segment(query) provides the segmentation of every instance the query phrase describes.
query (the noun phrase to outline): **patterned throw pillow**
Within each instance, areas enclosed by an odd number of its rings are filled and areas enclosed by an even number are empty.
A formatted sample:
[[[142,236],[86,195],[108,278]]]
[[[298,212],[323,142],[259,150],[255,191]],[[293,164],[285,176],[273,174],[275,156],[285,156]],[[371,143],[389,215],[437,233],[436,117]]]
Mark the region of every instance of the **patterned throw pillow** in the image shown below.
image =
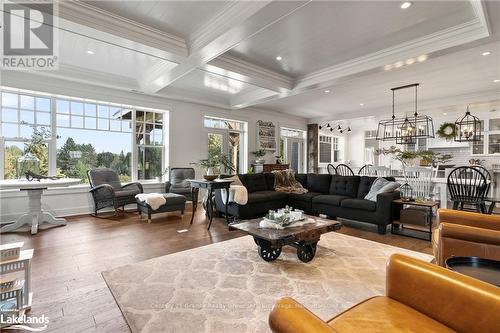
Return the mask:
[[[386,193],[393,192],[400,187],[400,184],[396,182],[386,180],[385,178],[377,178],[373,183],[368,194],[364,198],[371,201],[376,201],[377,199],[377,195],[381,193]]]

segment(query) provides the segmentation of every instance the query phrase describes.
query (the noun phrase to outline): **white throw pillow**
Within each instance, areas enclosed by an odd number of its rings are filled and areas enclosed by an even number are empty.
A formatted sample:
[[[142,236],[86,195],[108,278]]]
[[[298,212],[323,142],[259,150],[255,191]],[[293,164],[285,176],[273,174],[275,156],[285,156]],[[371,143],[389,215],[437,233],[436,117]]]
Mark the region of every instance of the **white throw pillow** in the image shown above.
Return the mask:
[[[384,178],[377,178],[373,183],[368,194],[364,198],[371,201],[376,201],[377,199],[377,195],[381,193],[387,193],[392,192],[399,188],[400,184],[396,182],[390,181]]]

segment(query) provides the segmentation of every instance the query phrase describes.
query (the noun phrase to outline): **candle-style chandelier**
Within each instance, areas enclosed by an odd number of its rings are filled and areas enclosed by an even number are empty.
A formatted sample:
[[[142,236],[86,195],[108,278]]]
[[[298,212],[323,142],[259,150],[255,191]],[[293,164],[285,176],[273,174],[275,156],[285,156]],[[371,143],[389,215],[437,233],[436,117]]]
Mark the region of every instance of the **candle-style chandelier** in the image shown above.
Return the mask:
[[[416,144],[418,138],[434,138],[434,130],[433,121],[430,116],[418,114],[418,89],[419,83],[415,83],[413,84],[392,88],[392,117],[387,120],[381,120],[379,123],[376,136],[377,140],[386,141],[390,141],[395,140],[397,144]],[[401,118],[396,118],[395,113],[395,91],[409,88],[415,88],[415,107],[413,116]]]
[[[319,130],[326,129],[330,130],[330,132],[337,131],[341,134],[345,133],[343,132],[349,133],[352,131],[350,127],[350,126],[345,127],[340,124],[335,125],[335,124],[332,125],[331,126],[329,122],[328,123],[320,125],[318,126]]]
[[[469,108],[468,104],[465,115],[457,120],[455,123],[455,136],[454,141],[459,142],[477,142],[481,140],[481,122],[479,118],[470,114]]]

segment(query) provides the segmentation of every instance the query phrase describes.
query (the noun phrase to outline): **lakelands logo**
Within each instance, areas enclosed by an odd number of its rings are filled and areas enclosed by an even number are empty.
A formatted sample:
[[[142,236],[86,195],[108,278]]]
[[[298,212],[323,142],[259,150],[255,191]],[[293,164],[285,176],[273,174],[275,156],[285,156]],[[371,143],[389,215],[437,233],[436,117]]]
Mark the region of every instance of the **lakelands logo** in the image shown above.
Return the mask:
[[[27,3],[18,2],[14,3],[3,3],[3,9],[2,56],[1,65],[2,69],[15,70],[38,69],[50,70],[58,68],[58,58],[56,53],[57,47],[57,36],[55,27],[57,18],[57,4],[44,2],[31,2]]]
[[[43,314],[37,317],[26,317],[26,315],[18,316],[5,315],[2,312],[0,319],[2,326],[2,330],[23,330],[33,332],[41,332],[46,330],[48,326],[49,322],[49,318]]]

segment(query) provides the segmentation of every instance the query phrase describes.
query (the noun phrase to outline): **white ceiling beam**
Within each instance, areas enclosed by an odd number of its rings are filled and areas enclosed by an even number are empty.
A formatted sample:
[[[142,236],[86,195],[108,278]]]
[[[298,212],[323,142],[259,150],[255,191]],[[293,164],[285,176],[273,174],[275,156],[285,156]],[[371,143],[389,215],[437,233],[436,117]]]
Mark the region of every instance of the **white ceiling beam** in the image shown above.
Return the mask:
[[[140,80],[142,90],[149,93],[157,92],[199,67],[203,66],[212,60],[233,48],[243,41],[251,37],[284,18],[307,4],[310,0],[305,1],[292,1],[288,2],[272,1],[249,1],[235,2],[224,8],[224,12],[219,14],[215,19],[218,23],[214,25],[207,25],[201,28],[206,32],[196,34],[190,54],[187,59],[172,69],[162,69],[161,66],[153,69],[144,75]],[[258,15],[264,7],[266,10],[262,15]]]
[[[188,48],[185,40],[181,38],[111,13],[83,2],[77,1],[59,1],[59,16],[64,19],[92,29],[100,32],[99,39],[103,38],[105,42],[115,44],[116,40],[104,37],[101,35],[106,34],[115,36],[162,51],[169,61],[180,62],[188,56]],[[67,26],[60,27],[79,34],[90,34],[92,31],[71,30],[71,25],[67,23]],[[92,33],[91,37],[95,37]]]

